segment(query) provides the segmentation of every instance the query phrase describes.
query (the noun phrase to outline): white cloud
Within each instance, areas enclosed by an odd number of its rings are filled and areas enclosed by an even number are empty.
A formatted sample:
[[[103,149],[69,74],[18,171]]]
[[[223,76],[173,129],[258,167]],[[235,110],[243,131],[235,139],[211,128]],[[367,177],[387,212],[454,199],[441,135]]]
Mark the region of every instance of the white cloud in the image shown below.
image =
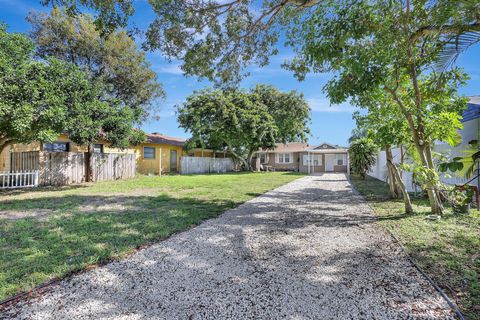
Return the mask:
[[[355,107],[350,105],[349,103],[345,103],[333,105],[330,102],[328,98],[322,97],[314,97],[306,99],[311,108],[313,112],[317,112],[340,113],[352,113],[359,110],[359,109]]]
[[[183,72],[180,67],[180,64],[167,64],[163,65],[158,65],[154,66],[154,70],[159,73],[163,73],[177,75],[181,75],[184,73]]]

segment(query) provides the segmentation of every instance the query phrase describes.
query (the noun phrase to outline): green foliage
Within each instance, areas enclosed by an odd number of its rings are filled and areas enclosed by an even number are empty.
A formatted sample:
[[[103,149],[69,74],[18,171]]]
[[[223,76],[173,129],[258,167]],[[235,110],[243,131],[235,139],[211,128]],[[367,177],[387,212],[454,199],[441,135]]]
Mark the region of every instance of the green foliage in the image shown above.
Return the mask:
[[[373,141],[367,138],[361,138],[356,140],[351,143],[349,148],[350,162],[352,172],[359,175],[365,179],[366,174],[376,162],[376,158],[375,157],[378,151],[377,146],[373,142]]]
[[[0,149],[12,143],[29,143],[33,141],[49,142],[55,140],[61,132],[68,134],[73,141],[79,144],[89,144],[102,138],[112,143],[113,146],[123,148],[142,139],[143,133],[138,131],[133,128],[136,118],[132,109],[122,103],[117,99],[109,98],[105,93],[102,83],[92,82],[86,73],[73,64],[53,58],[48,58],[43,61],[33,59],[34,51],[34,45],[25,35],[8,33],[4,27],[0,27],[0,96]],[[103,96],[107,98],[98,99]]]
[[[427,4],[424,0],[412,0],[408,11],[404,1],[370,1],[366,0],[356,1],[345,0],[309,1],[294,0],[280,1],[262,0],[203,1],[199,0],[178,1],[150,0],[156,18],[147,31],[146,47],[153,50],[160,49],[167,55],[184,61],[182,68],[187,74],[205,77],[220,84],[238,82],[246,73],[241,73],[245,66],[253,63],[263,66],[268,63],[271,56],[277,53],[276,44],[281,39],[286,39],[285,44],[292,47],[298,53],[294,59],[285,63],[302,78],[309,72],[322,72],[330,70],[340,70],[339,80],[350,86],[352,90],[365,90],[380,83],[379,79],[388,75],[384,67],[400,63],[408,64],[410,60],[404,56],[409,42],[425,41],[413,49],[421,58],[421,65],[426,65],[438,59],[443,47],[453,44],[457,35],[470,31],[480,31],[478,20],[480,9],[475,0],[447,1],[432,1]],[[346,63],[363,67],[361,73],[351,73],[352,68],[345,68],[345,60],[335,59],[340,53],[353,57]]]
[[[256,85],[250,92],[251,98],[267,106],[268,112],[272,117],[278,130],[275,138],[276,142],[286,143],[296,141],[306,141],[307,137],[310,133],[308,126],[310,119],[310,108],[303,95],[295,91],[285,92],[281,92],[273,86],[267,85]]]
[[[295,92],[283,93],[272,87],[259,85],[248,92],[236,90],[218,90],[208,89],[199,91],[188,97],[186,102],[178,108],[178,120],[181,126],[192,133],[190,146],[207,146],[211,148],[222,149],[226,148],[239,159],[249,159],[252,154],[259,149],[273,149],[276,143],[304,140],[309,132],[307,126],[310,110],[302,95]]]
[[[37,13],[29,15],[28,20],[32,25],[33,29],[31,36],[37,45],[37,55],[42,58],[49,57],[55,57],[75,64],[90,75],[92,80],[102,82],[107,97],[114,97],[134,110],[134,115],[138,121],[144,120],[150,110],[153,102],[164,95],[161,85],[157,81],[157,76],[151,69],[151,64],[146,60],[144,52],[138,49],[133,39],[124,31],[113,31],[104,37],[97,29],[92,17],[87,14],[79,14],[72,17],[60,9],[54,8],[49,15],[45,13]]]
[[[118,27],[127,27],[128,18],[134,14],[133,0],[97,0],[93,1],[89,0],[40,0],[43,5],[49,5],[61,7],[65,7],[68,14],[71,16],[79,15],[82,7],[90,8],[98,12],[95,21],[95,27],[103,33],[101,34],[107,34],[113,32]]]

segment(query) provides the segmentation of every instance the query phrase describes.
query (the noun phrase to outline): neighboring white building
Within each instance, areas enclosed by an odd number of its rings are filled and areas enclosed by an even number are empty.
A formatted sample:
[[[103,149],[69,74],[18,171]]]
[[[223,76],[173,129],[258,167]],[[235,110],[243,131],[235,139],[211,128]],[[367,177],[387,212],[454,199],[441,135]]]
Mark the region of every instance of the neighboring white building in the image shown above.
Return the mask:
[[[460,132],[462,139],[461,144],[453,148],[445,143],[436,143],[433,150],[440,153],[450,153],[452,158],[456,156],[463,156],[463,150],[469,147],[469,142],[473,140],[480,140],[480,96],[469,97],[467,108],[464,112],[462,122],[464,127]],[[386,181],[387,177],[386,156],[384,151],[381,151],[377,156],[377,163],[368,174],[371,176],[381,180]],[[464,184],[470,180],[450,174],[450,177],[441,176],[442,182],[453,185],[458,184]],[[402,172],[403,179],[408,191],[415,192],[415,187],[412,182],[412,174],[408,172]],[[401,160],[401,153],[399,147],[392,150],[394,162],[398,164]],[[480,188],[478,179],[476,179],[468,183],[477,186]]]

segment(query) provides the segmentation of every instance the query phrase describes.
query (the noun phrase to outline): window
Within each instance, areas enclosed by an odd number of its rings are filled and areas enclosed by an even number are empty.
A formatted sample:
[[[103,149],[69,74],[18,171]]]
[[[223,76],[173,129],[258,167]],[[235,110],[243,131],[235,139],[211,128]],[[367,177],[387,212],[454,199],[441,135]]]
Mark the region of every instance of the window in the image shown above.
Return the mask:
[[[259,153],[258,156],[260,159],[260,163],[263,164],[268,163],[268,154],[266,153]]]
[[[43,149],[44,151],[53,152],[68,152],[69,150],[69,143],[67,142],[56,142],[52,143],[44,143],[43,145]]]
[[[345,165],[346,163],[346,155],[344,154],[336,154],[336,165]]]
[[[276,162],[281,164],[284,163],[293,163],[293,160],[292,153],[277,153],[276,156]]]
[[[153,147],[144,147],[143,150],[143,158],[146,159],[155,159],[155,148]]]
[[[95,153],[102,153],[104,152],[103,145],[104,144],[94,144],[93,151]]]
[[[318,166],[322,165],[322,156],[319,154],[311,154],[309,155],[303,155],[303,164],[304,166],[308,166],[310,161],[310,165]]]

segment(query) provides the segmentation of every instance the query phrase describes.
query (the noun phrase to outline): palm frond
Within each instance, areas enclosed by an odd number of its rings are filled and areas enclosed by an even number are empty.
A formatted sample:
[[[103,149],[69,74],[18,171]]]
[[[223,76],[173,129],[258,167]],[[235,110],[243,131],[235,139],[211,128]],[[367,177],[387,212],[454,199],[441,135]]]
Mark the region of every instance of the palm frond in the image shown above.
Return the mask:
[[[471,31],[461,34],[457,35],[447,38],[444,47],[440,53],[439,58],[435,65],[435,69],[440,72],[443,72],[452,66],[457,60],[460,55],[472,46],[476,44],[480,43],[480,31]]]

